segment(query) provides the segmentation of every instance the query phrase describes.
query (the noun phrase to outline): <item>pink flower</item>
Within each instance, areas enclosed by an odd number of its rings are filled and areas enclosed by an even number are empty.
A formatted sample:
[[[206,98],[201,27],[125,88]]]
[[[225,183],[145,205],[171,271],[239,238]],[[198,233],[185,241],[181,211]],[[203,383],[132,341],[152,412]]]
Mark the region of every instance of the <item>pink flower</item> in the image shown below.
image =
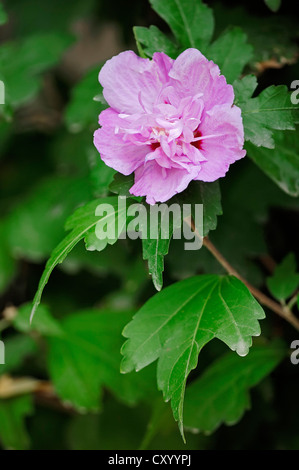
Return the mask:
[[[187,49],[175,61],[163,53],[155,53],[152,60],[140,58],[132,51],[123,52],[107,61],[101,70],[99,76],[105,98],[110,107],[102,112],[99,117],[100,128],[94,133],[94,143],[105,163],[124,175],[128,175],[135,171],[135,183],[129,191],[136,196],[146,196],[147,203],[165,202],[174,195],[186,189],[191,180],[211,182],[223,177],[232,163],[245,156],[243,127],[240,109],[233,104],[234,98],[233,88],[220,73],[219,67],[207,59],[197,49]]]

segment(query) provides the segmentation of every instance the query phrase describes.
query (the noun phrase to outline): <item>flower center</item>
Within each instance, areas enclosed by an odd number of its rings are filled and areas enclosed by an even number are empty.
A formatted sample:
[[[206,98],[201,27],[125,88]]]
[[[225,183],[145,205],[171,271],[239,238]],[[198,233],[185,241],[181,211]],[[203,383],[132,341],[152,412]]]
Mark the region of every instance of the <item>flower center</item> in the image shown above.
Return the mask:
[[[202,148],[202,140],[197,140],[192,142],[191,141],[191,146],[192,145],[198,149],[199,150],[203,149]],[[197,128],[194,133],[194,138],[197,138],[202,137],[202,134]]]

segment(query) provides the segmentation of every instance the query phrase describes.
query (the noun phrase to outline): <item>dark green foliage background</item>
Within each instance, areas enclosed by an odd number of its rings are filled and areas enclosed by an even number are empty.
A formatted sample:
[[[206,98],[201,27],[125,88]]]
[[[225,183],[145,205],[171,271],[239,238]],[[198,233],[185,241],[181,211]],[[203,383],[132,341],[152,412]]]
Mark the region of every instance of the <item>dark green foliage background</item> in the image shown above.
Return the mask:
[[[141,241],[121,241],[99,253],[86,250],[82,241],[53,274],[44,293],[42,311],[38,312],[32,332],[27,329],[30,302],[33,298],[47,259],[64,236],[65,219],[80,205],[98,197],[111,195],[107,189],[114,173],[102,165],[92,143],[92,135],[103,103],[89,99],[100,92],[95,81],[101,63],[109,58],[104,52],[92,55],[102,39],[109,46],[110,36],[101,36],[107,27],[116,32],[115,53],[125,49],[136,49],[132,26],[157,26],[168,35],[170,29],[145,0],[116,1],[88,0],[9,0],[3,3],[10,22],[0,28],[0,78],[9,81],[14,99],[8,98],[5,107],[0,106],[0,311],[12,306],[20,309],[19,318],[1,332],[5,319],[0,320],[0,336],[7,345],[7,366],[0,366],[0,374],[9,373],[15,377],[27,376],[55,381],[56,389],[77,406],[76,410],[39,395],[0,401],[0,445],[4,448],[59,449],[298,449],[298,370],[287,358],[251,391],[251,408],[237,425],[230,427],[222,425],[211,435],[186,433],[187,444],[183,443],[169,406],[156,389],[153,365],[138,375],[118,376],[122,330],[136,312],[155,292],[142,255]],[[299,199],[283,192],[279,187],[279,177],[270,179],[254,162],[260,158],[252,151],[252,160],[247,158],[233,166],[225,179],[221,180],[223,214],[210,238],[236,269],[254,285],[267,292],[267,262],[270,257],[279,264],[291,251],[298,266]],[[258,74],[259,85],[256,93],[273,84],[287,84],[299,78],[297,25],[299,9],[294,2],[283,0],[278,13],[272,13],[262,0],[246,1],[205,2],[214,9],[216,21],[216,38],[227,26],[241,26],[255,50],[245,71]],[[164,286],[197,274],[220,274],[223,270],[203,247],[200,252],[184,251],[179,241],[173,241],[165,259]],[[299,335],[292,327],[271,312],[267,312],[267,319],[262,321],[262,338],[257,341],[257,347],[266,345],[269,339],[284,342],[287,348]],[[190,383],[228,349],[216,339],[208,344],[201,353],[199,367],[190,374]],[[78,331],[90,342],[76,376],[69,372],[67,361],[80,365]],[[297,161],[297,174],[291,174],[298,183],[299,177],[298,158],[299,152],[298,135],[296,131],[287,141]],[[73,56],[63,55],[79,41],[84,35],[85,47],[73,51]],[[105,312],[93,329],[92,309]],[[74,398],[72,380],[83,392]],[[67,337],[57,338],[59,328],[65,328]],[[89,358],[89,371],[84,370],[85,357]],[[287,63],[283,68],[272,66],[282,61]],[[95,355],[93,345],[103,345]],[[87,400],[83,387],[90,387]],[[84,56],[88,52],[90,56],[84,66]],[[111,352],[112,366],[106,357]]]

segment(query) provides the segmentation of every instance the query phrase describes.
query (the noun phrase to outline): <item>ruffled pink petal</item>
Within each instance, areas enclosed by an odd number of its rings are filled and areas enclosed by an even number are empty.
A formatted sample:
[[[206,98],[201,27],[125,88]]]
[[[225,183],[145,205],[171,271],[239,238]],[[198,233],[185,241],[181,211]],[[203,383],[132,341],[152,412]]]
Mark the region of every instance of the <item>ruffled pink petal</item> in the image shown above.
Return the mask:
[[[135,172],[135,183],[130,190],[130,193],[136,196],[146,196],[146,202],[153,205],[157,202],[164,202],[170,199],[176,194],[185,190],[190,182],[198,174],[198,168],[194,167],[190,168],[190,172],[184,169],[178,169],[174,168],[168,169],[162,168],[159,164],[154,161],[148,161],[145,165],[139,168]]]
[[[176,59],[171,70],[170,69],[169,76],[176,81],[176,88],[180,90],[182,96],[194,96],[200,93],[203,94],[202,98],[206,110],[211,109],[214,105],[228,104],[232,105],[234,100],[234,94],[233,87],[227,84],[225,77],[220,75],[220,71],[218,66],[204,56],[196,49],[187,49]]]
[[[203,140],[201,140],[201,153],[207,160],[201,163],[201,169],[195,179],[207,182],[212,182],[225,175],[230,165],[245,156],[247,151],[243,150],[244,140],[244,134],[241,115],[241,110],[236,106],[232,107],[226,105],[222,106],[215,106],[211,111],[206,114],[204,119],[200,126],[200,130],[203,136]],[[210,136],[210,138],[204,138]]]
[[[107,61],[99,73],[99,80],[103,88],[103,95],[110,107],[121,113],[139,113],[152,110],[155,101],[160,92],[165,80],[168,79],[167,71],[170,66],[170,62],[165,54],[160,53],[155,55],[155,60],[151,60],[138,57],[133,51],[125,51]]]
[[[127,175],[131,174],[138,167],[143,164],[146,156],[149,153],[150,147],[149,145],[135,145],[129,141],[125,141],[123,134],[115,134],[114,128],[108,126],[104,126],[94,132],[94,143],[101,156],[101,158],[106,164],[122,174]]]

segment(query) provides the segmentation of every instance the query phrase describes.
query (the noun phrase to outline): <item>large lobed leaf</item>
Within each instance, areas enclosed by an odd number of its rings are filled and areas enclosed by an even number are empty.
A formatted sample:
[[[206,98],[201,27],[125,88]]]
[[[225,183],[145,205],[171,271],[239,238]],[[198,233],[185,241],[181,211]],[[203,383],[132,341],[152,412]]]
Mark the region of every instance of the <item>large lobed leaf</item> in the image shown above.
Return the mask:
[[[121,369],[124,373],[134,370],[138,371],[158,359],[158,367],[157,372],[158,388],[163,391],[165,401],[171,400],[175,419],[179,421],[180,430],[183,434],[183,405],[186,382],[189,372],[197,366],[198,355],[204,345],[214,338],[218,338],[243,357],[247,354],[252,343],[252,336],[260,335],[260,328],[258,320],[264,318],[263,310],[240,280],[232,276],[203,275],[191,278],[172,285],[150,299],[140,310],[126,327],[123,333],[127,340],[122,349],[123,358]]]

